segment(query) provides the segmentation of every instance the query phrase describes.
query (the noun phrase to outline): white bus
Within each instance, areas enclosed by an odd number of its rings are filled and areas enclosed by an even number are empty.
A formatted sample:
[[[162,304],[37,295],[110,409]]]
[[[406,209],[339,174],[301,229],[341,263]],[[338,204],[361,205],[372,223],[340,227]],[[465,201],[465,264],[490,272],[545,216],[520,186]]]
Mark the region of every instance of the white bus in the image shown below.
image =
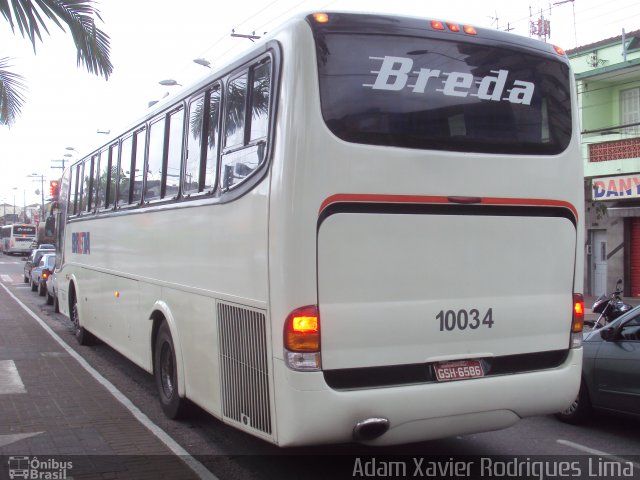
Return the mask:
[[[381,446],[508,427],[523,417],[561,411],[575,398],[581,379],[583,180],[572,72],[564,52],[544,43],[502,32],[424,19],[341,13],[298,15],[266,37],[247,54],[161,105],[67,170],[62,181],[57,279],[60,310],[74,322],[81,345],[97,337],[155,376],[163,409],[171,418],[181,415],[186,397],[226,423],[281,446],[357,441]]]
[[[36,226],[27,224],[14,224],[0,227],[0,236],[2,252],[6,254],[16,254],[28,255],[31,251],[31,245],[36,237]]]

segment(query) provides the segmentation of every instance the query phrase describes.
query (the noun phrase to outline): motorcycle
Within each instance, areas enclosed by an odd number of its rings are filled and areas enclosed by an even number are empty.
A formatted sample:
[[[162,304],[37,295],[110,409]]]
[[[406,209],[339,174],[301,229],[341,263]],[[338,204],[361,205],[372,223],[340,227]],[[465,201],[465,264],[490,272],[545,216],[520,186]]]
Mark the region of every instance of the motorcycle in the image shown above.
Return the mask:
[[[586,321],[585,324],[592,327],[592,329],[601,328],[620,316],[633,308],[632,306],[624,302],[620,297],[622,293],[622,280],[618,280],[615,291],[608,295],[602,295],[595,300],[592,309],[593,313],[601,314],[595,322],[590,321]]]

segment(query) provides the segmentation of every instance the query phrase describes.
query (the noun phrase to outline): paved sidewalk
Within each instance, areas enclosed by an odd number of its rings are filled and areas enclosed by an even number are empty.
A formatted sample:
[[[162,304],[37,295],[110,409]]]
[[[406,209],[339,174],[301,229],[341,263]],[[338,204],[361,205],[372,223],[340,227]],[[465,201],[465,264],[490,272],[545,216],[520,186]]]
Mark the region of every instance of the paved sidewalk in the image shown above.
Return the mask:
[[[154,479],[190,479],[199,477],[109,392],[33,318],[18,305],[5,289],[0,287],[0,479],[9,478],[10,473],[19,478],[37,478],[32,476],[21,476],[28,470],[40,472],[39,478]]]

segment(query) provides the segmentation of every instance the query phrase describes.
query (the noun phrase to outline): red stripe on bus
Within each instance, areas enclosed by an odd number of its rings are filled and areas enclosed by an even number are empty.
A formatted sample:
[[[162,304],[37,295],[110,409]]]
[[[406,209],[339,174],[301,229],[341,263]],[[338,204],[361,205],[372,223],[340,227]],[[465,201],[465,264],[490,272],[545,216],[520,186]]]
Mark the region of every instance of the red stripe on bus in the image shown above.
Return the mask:
[[[319,210],[320,215],[326,208],[335,203],[347,202],[368,203],[388,203],[439,204],[456,203],[454,200],[458,198],[470,198],[472,197],[452,196],[429,196],[407,195],[379,194],[335,194],[325,199],[322,203]],[[569,209],[578,221],[578,212],[575,206],[568,202],[559,200],[545,199],[513,198],[485,197],[477,197],[479,200],[478,204],[487,205],[522,206],[540,206],[557,207]]]

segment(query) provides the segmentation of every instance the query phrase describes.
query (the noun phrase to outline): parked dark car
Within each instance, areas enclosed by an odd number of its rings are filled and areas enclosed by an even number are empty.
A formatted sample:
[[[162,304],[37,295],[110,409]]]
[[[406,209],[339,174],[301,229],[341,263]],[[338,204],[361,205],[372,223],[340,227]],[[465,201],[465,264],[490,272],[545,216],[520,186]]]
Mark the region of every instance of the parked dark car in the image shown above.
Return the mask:
[[[39,296],[45,296],[47,291],[46,284],[48,278],[55,266],[55,253],[50,253],[42,256],[38,266],[34,267],[31,272],[31,291],[38,291]]]
[[[557,414],[558,418],[568,423],[581,423],[591,416],[592,411],[605,411],[640,416],[640,307],[636,307],[604,327],[585,333],[583,343],[584,349],[582,381],[578,397],[565,411]]]
[[[24,283],[31,283],[31,271],[34,267],[38,265],[42,256],[48,253],[53,253],[56,251],[52,245],[51,248],[44,248],[33,250],[30,255],[26,258],[24,268]]]

